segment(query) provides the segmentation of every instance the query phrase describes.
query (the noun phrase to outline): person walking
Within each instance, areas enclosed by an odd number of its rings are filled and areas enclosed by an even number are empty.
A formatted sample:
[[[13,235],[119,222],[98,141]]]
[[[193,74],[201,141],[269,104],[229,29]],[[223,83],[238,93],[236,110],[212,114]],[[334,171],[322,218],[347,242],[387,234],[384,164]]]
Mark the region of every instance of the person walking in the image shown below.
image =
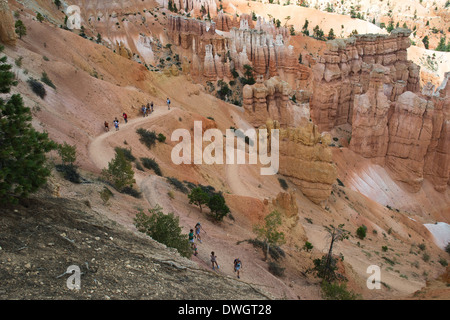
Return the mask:
[[[107,121],[104,122],[105,131],[108,132],[109,130],[109,125]]]
[[[234,272],[237,272],[237,278],[240,278],[240,270],[242,267],[242,263],[240,259],[238,258],[237,257],[234,261]]]
[[[142,109],[143,117],[147,116],[146,115],[146,106],[143,104],[141,108]]]
[[[148,102],[146,107],[147,109],[147,117],[150,113],[151,114],[150,102],[149,104]]]
[[[114,124],[115,127],[117,132],[119,129],[119,122],[117,118],[117,116],[114,121],[113,120]]]
[[[216,266],[218,270],[220,267],[217,262],[217,257],[214,252],[215,251],[212,251],[210,256],[212,265],[212,269],[215,270],[215,266]]]
[[[167,98],[168,111],[169,109],[170,111],[170,104],[171,102],[169,98]]]
[[[190,233],[188,235],[189,243],[191,243],[191,247],[193,243],[194,245],[194,230],[192,229],[190,229]]]
[[[124,111],[123,116],[125,123],[127,123],[127,115]]]
[[[202,227],[199,221],[195,226],[195,235],[197,239],[201,244],[202,242],[200,234],[201,229],[202,230],[206,233]]]
[[[150,105],[151,109],[152,114],[154,110],[154,107],[153,100]]]

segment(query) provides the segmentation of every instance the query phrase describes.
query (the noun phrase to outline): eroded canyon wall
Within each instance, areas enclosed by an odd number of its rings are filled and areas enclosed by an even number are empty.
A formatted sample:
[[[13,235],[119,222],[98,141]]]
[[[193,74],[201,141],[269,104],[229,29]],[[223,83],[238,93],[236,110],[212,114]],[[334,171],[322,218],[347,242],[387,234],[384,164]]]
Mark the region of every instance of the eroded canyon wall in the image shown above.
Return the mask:
[[[14,45],[16,42],[16,36],[14,24],[15,24],[13,16],[8,4],[8,0],[0,0],[0,42],[10,45]]]
[[[404,29],[396,29],[389,35],[370,34],[366,35],[356,35],[348,39],[338,39],[327,42],[327,49],[312,68],[313,72],[313,93],[311,101],[311,117],[321,131],[328,131],[336,126],[352,122],[355,96],[366,93],[369,89],[370,77],[373,68],[385,67],[389,70],[383,80],[385,94],[393,100],[405,91],[419,92],[420,88],[419,81],[419,67],[407,59],[407,49],[410,45],[409,35],[411,31]]]

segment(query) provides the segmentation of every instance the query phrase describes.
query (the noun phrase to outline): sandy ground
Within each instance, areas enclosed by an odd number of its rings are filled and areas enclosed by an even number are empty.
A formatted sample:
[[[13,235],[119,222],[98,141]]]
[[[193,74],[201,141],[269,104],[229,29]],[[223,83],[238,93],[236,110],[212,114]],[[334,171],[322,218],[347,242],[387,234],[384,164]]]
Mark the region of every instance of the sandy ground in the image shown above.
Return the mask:
[[[313,204],[288,180],[289,191],[293,192],[299,209],[298,215],[291,217],[283,216],[283,227],[288,242],[282,247],[287,256],[282,262],[286,275],[280,279],[270,273],[261,251],[244,241],[255,237],[251,226],[261,222],[264,216],[274,208],[272,201],[282,189],[276,176],[265,177],[259,176],[259,166],[173,165],[169,156],[175,143],[169,140],[172,132],[176,128],[192,129],[194,120],[207,121],[207,116],[216,119],[209,123],[223,132],[231,126],[246,128],[247,124],[242,109],[206,94],[202,87],[191,82],[184,76],[170,77],[146,71],[144,66],[120,56],[108,49],[64,30],[24,18],[29,35],[19,42],[17,47],[4,50],[11,61],[23,55],[23,67],[13,70],[21,74],[19,86],[14,89],[22,94],[27,105],[33,108],[34,124],[39,130],[47,130],[52,139],[77,145],[78,164],[84,172],[95,177],[114,155],[114,146],[130,148],[135,157],[153,157],[159,163],[164,176],[212,186],[223,192],[235,220],[227,218],[219,224],[210,219],[206,209],[201,213],[197,207],[188,204],[187,195],[173,189],[164,178],[153,175],[150,171],[135,170],[135,177],[144,197],[139,200],[117,193],[107,206],[102,204],[93,186],[67,186],[61,196],[92,200],[92,206],[99,212],[132,229],[134,217],[138,208],[145,209],[160,204],[166,213],[172,211],[178,216],[185,233],[199,221],[204,226],[203,242],[199,244],[199,255],[192,260],[210,271],[209,253],[215,250],[220,268],[217,272],[233,277],[232,262],[238,256],[243,262],[242,281],[258,285],[278,298],[299,299],[320,299],[316,278],[306,272],[312,265],[312,261],[326,251],[329,242],[324,226],[344,223],[352,235],[350,239],[338,244],[334,252],[345,256],[344,264],[350,287],[370,299],[402,297],[422,288],[428,279],[438,276],[445,269],[436,262],[445,253],[434,245],[432,235],[422,224],[439,221],[448,222],[448,195],[436,194],[425,183],[422,191],[414,196],[393,183],[382,170],[358,158],[348,150],[336,150],[334,156],[338,167],[339,177],[346,187],[335,186],[329,200],[320,206]],[[57,90],[47,89],[47,97],[42,101],[34,95],[23,80],[31,76],[39,79],[42,71],[46,71],[56,84]],[[365,289],[366,270],[369,264],[382,265],[384,283],[390,286],[376,293]],[[149,150],[141,144],[135,131],[139,126],[165,135],[168,139]],[[273,8],[281,21],[288,14],[302,25],[306,16],[311,20],[311,28],[320,21],[307,10],[295,17],[289,6]],[[121,122],[119,131],[103,132],[103,121],[119,117],[125,110],[130,120],[128,124]],[[155,113],[144,119],[139,113],[140,104],[155,100]],[[355,237],[356,228],[362,224],[366,225],[370,234],[364,241]],[[431,262],[421,261],[422,252],[416,246],[422,242],[427,244],[427,251],[431,256]],[[311,253],[301,249],[307,239],[315,246]],[[164,103],[166,96],[171,98],[173,107],[168,111]],[[249,2],[248,10],[257,10],[260,4]],[[175,196],[172,200],[167,193],[172,189]],[[381,252],[382,246],[389,246],[388,252]],[[390,202],[397,211],[386,208]],[[428,213],[426,207],[435,210]]]

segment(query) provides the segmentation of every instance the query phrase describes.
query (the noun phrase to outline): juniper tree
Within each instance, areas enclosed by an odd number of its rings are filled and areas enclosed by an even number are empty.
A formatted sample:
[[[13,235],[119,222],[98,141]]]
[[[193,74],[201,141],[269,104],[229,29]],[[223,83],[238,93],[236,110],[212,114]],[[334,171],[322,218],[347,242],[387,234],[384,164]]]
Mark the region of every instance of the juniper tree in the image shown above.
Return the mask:
[[[285,243],[284,233],[279,231],[278,232],[278,227],[282,225],[281,215],[277,210],[273,211],[264,218],[264,224],[254,226],[253,229],[257,236],[263,240],[266,249],[265,254],[265,260],[267,260],[269,252],[270,246],[280,245]]]

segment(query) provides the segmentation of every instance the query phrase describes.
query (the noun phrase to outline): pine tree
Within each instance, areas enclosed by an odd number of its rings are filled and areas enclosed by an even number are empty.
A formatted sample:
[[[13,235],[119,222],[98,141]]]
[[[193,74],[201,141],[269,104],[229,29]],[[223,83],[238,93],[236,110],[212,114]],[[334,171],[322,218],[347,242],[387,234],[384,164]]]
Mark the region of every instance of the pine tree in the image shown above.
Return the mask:
[[[430,48],[429,47],[429,40],[428,36],[425,36],[422,40],[423,43],[426,49]]]
[[[336,36],[335,36],[333,28],[331,28],[328,34],[327,38],[328,40],[332,40],[336,38]]]
[[[60,0],[55,0],[54,2],[58,9],[60,9],[60,8],[62,4]]]
[[[40,13],[38,12],[36,16],[36,18],[39,22],[43,22],[44,20],[44,16]]]
[[[227,206],[224,198],[222,194],[220,193],[216,193],[210,197],[208,202],[208,206],[217,221],[222,221],[223,219],[230,211],[229,207]]]
[[[134,172],[132,168],[131,162],[127,160],[124,152],[120,148],[115,150],[116,153],[115,158],[111,160],[108,164],[108,169],[103,169],[102,176],[108,181],[113,184],[116,189],[120,192],[125,188],[131,186],[135,182],[134,177]]]
[[[22,20],[17,20],[15,23],[15,31],[18,36],[19,34],[19,39],[20,39],[27,34],[26,26],[24,25]]]
[[[46,182],[46,178],[50,175],[50,171],[46,164],[46,153],[55,149],[57,145],[49,139],[47,133],[42,133],[38,132],[32,127],[31,122],[32,118],[30,109],[24,105],[21,95],[14,94],[6,101],[0,98],[0,203],[16,203],[19,198],[23,198],[36,191]],[[6,64],[6,57],[0,58],[0,93],[9,93],[11,86],[16,85],[10,71],[11,66]],[[0,46],[0,52],[4,49]]]
[[[307,36],[309,36],[308,25],[309,25],[309,21],[306,19],[305,18],[305,22],[302,28],[302,33]]]

